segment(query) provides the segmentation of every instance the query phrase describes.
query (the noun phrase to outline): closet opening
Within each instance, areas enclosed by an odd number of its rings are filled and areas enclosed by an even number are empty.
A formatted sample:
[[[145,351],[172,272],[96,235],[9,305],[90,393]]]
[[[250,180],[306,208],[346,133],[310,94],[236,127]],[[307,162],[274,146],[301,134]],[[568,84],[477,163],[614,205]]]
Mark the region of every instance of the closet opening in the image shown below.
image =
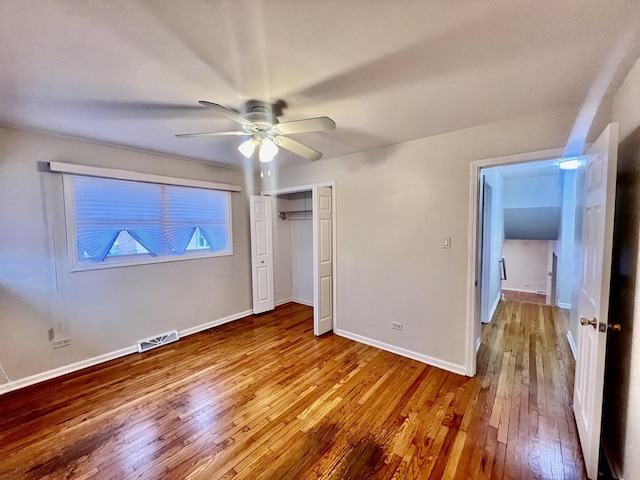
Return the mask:
[[[312,193],[310,189],[302,192],[286,193],[272,196],[273,206],[274,283],[275,306],[290,302],[294,302],[313,307],[314,303],[313,286],[313,226]]]
[[[254,313],[264,312],[284,303],[293,302],[313,307],[314,334],[318,336],[336,329],[335,276],[336,265],[334,260],[336,247],[335,224],[335,182],[322,183],[274,190],[262,191],[260,196],[251,195],[252,263]]]

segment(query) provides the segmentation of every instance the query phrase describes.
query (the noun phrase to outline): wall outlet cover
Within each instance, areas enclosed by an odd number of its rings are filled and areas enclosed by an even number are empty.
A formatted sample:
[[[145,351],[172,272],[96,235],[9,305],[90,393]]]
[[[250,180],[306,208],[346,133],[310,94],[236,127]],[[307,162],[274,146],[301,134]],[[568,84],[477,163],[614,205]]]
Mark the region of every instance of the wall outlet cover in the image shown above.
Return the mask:
[[[71,339],[67,337],[68,338],[64,338],[53,340],[53,348],[55,349],[67,346],[71,344]]]

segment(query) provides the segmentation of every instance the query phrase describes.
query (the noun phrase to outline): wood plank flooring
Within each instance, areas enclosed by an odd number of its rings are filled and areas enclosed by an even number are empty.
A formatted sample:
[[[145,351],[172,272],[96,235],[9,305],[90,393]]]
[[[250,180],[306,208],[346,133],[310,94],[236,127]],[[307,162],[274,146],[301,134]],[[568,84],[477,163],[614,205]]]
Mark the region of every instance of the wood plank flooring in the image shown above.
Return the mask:
[[[567,319],[560,310],[541,305],[502,301],[493,324],[484,325],[476,378],[466,378],[333,335],[313,337],[311,308],[289,303],[266,315],[250,317],[200,333],[142,355],[133,355],[0,397],[0,479],[85,478],[112,479],[131,478],[164,479],[469,479],[586,478],[571,411],[573,364],[565,337]]]
[[[533,303],[540,304],[546,304],[546,295],[533,293],[516,291],[508,290],[502,290],[502,296],[504,300],[513,300],[523,302]]]

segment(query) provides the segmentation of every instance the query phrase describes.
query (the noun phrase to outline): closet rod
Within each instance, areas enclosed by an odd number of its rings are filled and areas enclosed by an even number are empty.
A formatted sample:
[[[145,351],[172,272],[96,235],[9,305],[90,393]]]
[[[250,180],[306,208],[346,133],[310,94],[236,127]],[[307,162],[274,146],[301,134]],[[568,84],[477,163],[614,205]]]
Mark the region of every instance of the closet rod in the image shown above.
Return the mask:
[[[312,214],[312,210],[297,210],[293,211],[280,211],[279,214],[279,218],[280,218],[284,220],[290,219],[288,220],[297,220],[310,219],[312,218],[307,218],[307,214]],[[304,218],[293,218],[296,216],[300,216],[304,214]]]

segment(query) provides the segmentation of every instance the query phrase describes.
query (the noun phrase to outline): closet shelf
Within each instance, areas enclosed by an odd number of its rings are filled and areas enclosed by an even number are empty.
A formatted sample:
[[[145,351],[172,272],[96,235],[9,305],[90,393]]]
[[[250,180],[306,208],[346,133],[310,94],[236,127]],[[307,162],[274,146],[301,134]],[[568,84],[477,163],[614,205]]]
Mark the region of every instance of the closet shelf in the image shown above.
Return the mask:
[[[292,211],[279,211],[279,217],[283,220],[298,220],[311,219],[312,210],[294,210]]]

